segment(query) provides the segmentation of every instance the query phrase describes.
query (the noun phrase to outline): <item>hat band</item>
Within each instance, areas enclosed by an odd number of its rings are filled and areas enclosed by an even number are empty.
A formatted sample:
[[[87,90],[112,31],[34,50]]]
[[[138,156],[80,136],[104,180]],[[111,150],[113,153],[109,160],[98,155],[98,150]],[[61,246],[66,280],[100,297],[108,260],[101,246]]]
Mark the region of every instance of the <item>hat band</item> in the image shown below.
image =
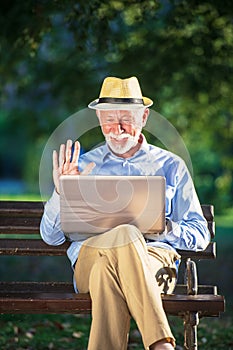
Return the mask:
[[[122,103],[129,104],[144,104],[143,99],[137,98],[117,98],[106,97],[102,98],[99,98],[98,104],[99,103],[103,103],[118,104]]]

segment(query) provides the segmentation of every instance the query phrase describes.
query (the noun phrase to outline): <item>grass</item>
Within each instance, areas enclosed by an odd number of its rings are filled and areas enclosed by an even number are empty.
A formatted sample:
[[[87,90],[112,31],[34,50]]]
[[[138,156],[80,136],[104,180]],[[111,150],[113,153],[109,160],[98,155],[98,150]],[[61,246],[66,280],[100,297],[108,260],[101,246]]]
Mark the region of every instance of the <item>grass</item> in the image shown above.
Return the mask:
[[[6,350],[36,349],[34,350],[53,349],[86,349],[88,340],[88,332],[90,324],[90,316],[59,315],[5,315],[1,317],[0,326],[0,348]]]
[[[87,348],[91,317],[88,315],[2,315],[0,319],[0,348],[6,350],[69,350],[83,350]],[[213,350],[217,349],[228,350],[233,350],[233,317],[223,318],[221,319],[205,319],[201,320],[198,330],[198,344],[201,350]],[[183,330],[182,321],[176,317],[169,317],[171,328],[177,339],[177,350],[182,349],[183,339]],[[139,332],[134,322],[132,320],[129,340],[128,349],[133,349],[140,350],[144,349]]]

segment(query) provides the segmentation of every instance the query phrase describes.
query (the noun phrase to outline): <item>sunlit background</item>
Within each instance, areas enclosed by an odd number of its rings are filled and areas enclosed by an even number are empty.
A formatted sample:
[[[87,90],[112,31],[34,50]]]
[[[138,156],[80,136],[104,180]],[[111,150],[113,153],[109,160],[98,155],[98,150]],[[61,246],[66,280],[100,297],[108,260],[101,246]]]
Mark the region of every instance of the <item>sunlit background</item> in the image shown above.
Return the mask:
[[[98,97],[101,83],[105,76],[118,76],[122,78],[135,75],[139,78],[144,94],[154,100],[154,109],[168,119],[183,137],[192,159],[194,170],[194,181],[202,203],[213,203],[218,213],[232,206],[233,134],[233,108],[232,104],[233,54],[232,2],[205,1],[100,1],[39,1],[35,2],[7,1],[1,2],[1,17],[0,46],[1,51],[0,74],[1,109],[0,114],[0,194],[39,194],[38,179],[38,168],[43,149],[50,135],[59,124],[72,114],[87,106],[88,102]],[[95,143],[95,135],[87,133],[84,145],[86,149]]]

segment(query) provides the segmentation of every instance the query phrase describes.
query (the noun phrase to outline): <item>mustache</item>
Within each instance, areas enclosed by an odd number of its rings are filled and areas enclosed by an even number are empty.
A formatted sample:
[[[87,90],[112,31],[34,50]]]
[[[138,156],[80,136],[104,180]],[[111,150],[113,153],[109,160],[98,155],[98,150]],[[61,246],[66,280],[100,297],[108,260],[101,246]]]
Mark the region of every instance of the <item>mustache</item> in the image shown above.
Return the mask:
[[[115,134],[111,132],[108,134],[103,135],[105,136],[106,140],[114,139],[117,140],[121,140],[125,138],[132,138],[133,136],[127,133],[124,133],[119,135],[115,135]]]

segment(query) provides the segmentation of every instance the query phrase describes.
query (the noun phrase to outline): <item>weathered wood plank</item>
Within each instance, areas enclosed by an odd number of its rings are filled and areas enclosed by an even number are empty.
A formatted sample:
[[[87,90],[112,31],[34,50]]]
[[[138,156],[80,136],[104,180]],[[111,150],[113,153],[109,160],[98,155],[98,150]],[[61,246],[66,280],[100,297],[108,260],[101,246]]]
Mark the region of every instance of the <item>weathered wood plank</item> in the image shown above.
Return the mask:
[[[61,245],[56,246],[52,246],[48,245],[40,239],[0,239],[0,255],[25,255],[30,256],[30,255],[34,256],[55,255],[55,256],[66,255],[66,251],[70,244],[70,242],[66,242]],[[178,250],[178,252],[184,259],[189,257],[197,260],[204,259],[214,259],[216,256],[216,242],[211,242],[205,250],[196,252],[190,251]]]
[[[66,255],[66,252],[71,242],[66,242],[61,245],[56,246],[52,246],[47,244],[41,239],[0,239],[0,255],[11,255],[44,256],[50,255],[57,256]]]
[[[24,281],[20,282],[16,281],[10,282],[0,282],[0,296],[10,296],[11,294],[20,293],[26,294],[29,293],[50,292],[55,293],[70,293],[74,292],[74,288],[72,283],[66,282],[32,282]],[[208,294],[217,295],[217,287],[210,285],[198,285],[198,292],[201,294]],[[187,286],[183,284],[177,284],[173,294],[182,294],[187,295]]]
[[[25,201],[0,201],[0,234],[16,234],[39,233],[39,227],[42,214],[43,214],[44,206],[43,202],[39,201],[35,202]],[[215,223],[213,222],[214,214],[214,209],[212,205],[202,205],[202,210],[205,217],[208,223],[208,227],[212,238],[214,237],[215,233]]]
[[[39,217],[43,214],[44,206],[43,202],[41,201],[0,201],[0,216],[5,216],[3,217],[11,216],[16,216],[14,217],[21,216],[30,216]]]
[[[69,313],[73,314],[78,313],[91,313],[91,300],[89,294],[61,293],[45,293],[39,292],[38,294],[34,293],[15,293],[9,297],[0,295],[0,313],[20,313],[24,314],[31,313]],[[173,315],[180,315],[188,311],[193,312],[197,312],[206,316],[218,316],[220,312],[224,312],[224,297],[217,295],[197,295],[193,296],[183,295],[163,295],[162,298],[163,306],[166,313]]]

